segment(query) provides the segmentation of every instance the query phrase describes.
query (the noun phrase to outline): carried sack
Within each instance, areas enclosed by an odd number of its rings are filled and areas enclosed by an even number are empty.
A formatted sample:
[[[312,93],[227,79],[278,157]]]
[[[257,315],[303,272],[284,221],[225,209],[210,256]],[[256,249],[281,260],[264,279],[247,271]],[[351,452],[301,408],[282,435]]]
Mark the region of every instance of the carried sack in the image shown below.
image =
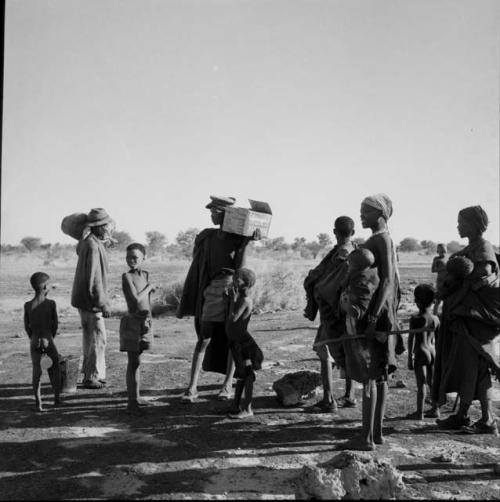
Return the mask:
[[[83,232],[87,224],[88,219],[87,214],[83,213],[74,213],[63,218],[61,225],[61,230],[66,234],[79,241],[82,237]]]

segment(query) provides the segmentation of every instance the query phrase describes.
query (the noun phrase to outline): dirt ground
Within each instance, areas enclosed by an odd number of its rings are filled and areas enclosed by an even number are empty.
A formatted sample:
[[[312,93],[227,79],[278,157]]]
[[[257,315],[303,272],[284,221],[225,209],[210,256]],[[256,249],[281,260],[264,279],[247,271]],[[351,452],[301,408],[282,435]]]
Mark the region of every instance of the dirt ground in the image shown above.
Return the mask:
[[[126,355],[119,352],[117,317],[108,321],[108,384],[105,390],[94,391],[79,389],[73,394],[66,394],[63,407],[57,410],[51,406],[47,374],[43,376],[48,411],[42,415],[33,413],[33,400],[29,383],[31,371],[26,338],[11,334],[0,358],[0,437],[2,454],[0,458],[0,499],[83,499],[90,498],[219,499],[232,498],[275,499],[294,498],[295,481],[302,466],[308,463],[323,463],[339,453],[360,426],[360,408],[338,410],[338,415],[304,413],[303,407],[284,408],[279,405],[271,388],[272,382],[288,372],[306,369],[317,371],[319,365],[310,348],[314,335],[313,325],[296,312],[254,316],[251,325],[254,336],[263,349],[266,360],[256,382],[255,417],[242,421],[235,421],[225,417],[227,403],[216,400],[221,375],[202,373],[199,402],[191,405],[182,404],[179,399],[187,382],[190,357],[195,339],[191,319],[159,318],[155,324],[155,348],[142,357],[142,394],[151,403],[144,417],[131,417],[125,413],[126,396],[124,392]],[[413,410],[415,398],[415,379],[406,369],[400,369],[391,384],[386,424],[387,443],[370,454],[390,461],[403,472],[406,485],[403,498],[460,499],[498,499],[500,494],[500,475],[493,472],[493,465],[500,460],[500,439],[489,436],[472,436],[438,431],[430,418],[423,422],[403,420],[404,414]],[[62,354],[80,354],[81,338],[78,319],[75,315],[62,316],[59,343]],[[439,462],[439,456],[452,453],[456,458],[452,463]],[[337,395],[342,395],[343,380],[335,380]],[[403,379],[407,388],[396,388],[395,379]],[[476,406],[472,415],[479,415]]]
[[[49,295],[58,302],[60,329],[56,341],[61,354],[81,356],[81,330],[78,314],[68,305],[74,264],[49,268],[15,259],[3,261],[0,289],[0,499],[107,499],[111,498],[156,499],[289,499],[295,496],[295,483],[302,466],[326,462],[346,448],[347,441],[360,429],[361,408],[340,409],[338,415],[305,413],[304,408],[314,403],[314,398],[295,408],[284,408],[277,401],[271,384],[284,374],[305,369],[319,372],[319,364],[311,347],[315,335],[314,324],[306,320],[300,312],[278,312],[252,316],[250,329],[266,356],[263,368],[257,375],[254,404],[255,416],[244,421],[235,421],[226,417],[227,402],[217,401],[217,393],[223,376],[211,373],[202,373],[199,401],[191,405],[182,404],[180,398],[187,384],[191,357],[195,341],[192,319],[179,320],[165,314],[155,320],[155,348],[142,356],[142,395],[150,404],[144,417],[130,417],[125,411],[126,401],[125,384],[126,354],[119,352],[118,328],[119,310],[106,322],[108,330],[107,363],[107,389],[94,391],[78,389],[76,393],[65,394],[63,406],[57,409],[52,407],[47,373],[42,379],[47,411],[42,415],[34,413],[28,341],[22,326],[22,304],[31,297],[28,279],[31,272],[41,268],[48,271],[55,287]],[[492,468],[500,460],[500,439],[492,436],[474,436],[438,431],[432,418],[421,422],[405,420],[404,416],[415,408],[415,378],[406,368],[406,354],[400,355],[400,368],[390,383],[390,398],[385,425],[386,443],[367,455],[389,460],[403,473],[406,486],[403,499],[500,499],[500,476]],[[408,318],[411,299],[408,292],[419,282],[432,280],[428,266],[407,264],[401,271],[404,293],[400,313],[402,319]],[[120,304],[119,264],[112,268],[112,294],[116,305]],[[343,394],[343,383],[336,372],[335,386],[337,397]],[[164,266],[158,263],[154,277],[165,277]],[[496,383],[496,413],[500,408],[500,391]],[[476,402],[471,412],[474,419],[479,416],[479,408]],[[397,380],[403,380],[407,387],[396,387]],[[446,456],[454,458],[452,462],[442,462]],[[450,413],[452,401],[442,414]]]

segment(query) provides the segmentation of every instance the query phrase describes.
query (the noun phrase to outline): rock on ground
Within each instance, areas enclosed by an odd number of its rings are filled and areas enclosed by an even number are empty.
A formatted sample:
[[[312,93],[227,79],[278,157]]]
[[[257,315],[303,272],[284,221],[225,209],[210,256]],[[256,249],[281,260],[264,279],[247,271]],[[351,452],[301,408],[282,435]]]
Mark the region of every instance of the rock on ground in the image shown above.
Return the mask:
[[[335,500],[346,499],[396,499],[405,487],[401,473],[388,461],[377,460],[365,455],[349,452],[342,452],[330,461],[321,465],[305,465],[296,481],[296,497],[300,499],[331,499]]]
[[[283,377],[273,383],[273,390],[276,392],[278,400],[285,406],[291,406],[299,404],[303,399],[321,384],[321,375],[317,372],[304,370],[284,375]]]

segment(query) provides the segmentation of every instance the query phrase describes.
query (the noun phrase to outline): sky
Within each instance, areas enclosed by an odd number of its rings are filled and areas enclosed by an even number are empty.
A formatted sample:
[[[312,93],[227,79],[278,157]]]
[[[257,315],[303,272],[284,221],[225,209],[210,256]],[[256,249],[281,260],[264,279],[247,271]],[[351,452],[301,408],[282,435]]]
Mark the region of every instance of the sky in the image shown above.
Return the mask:
[[[481,204],[492,220],[484,237],[499,244],[499,132],[500,2],[491,0],[102,0],[6,0],[1,225],[1,243],[18,244],[24,236],[40,237],[45,242],[75,242],[59,229],[63,216],[103,206],[115,220],[118,228],[143,243],[146,231],[160,231],[171,243],[179,230],[212,226],[205,206],[211,195],[234,196],[239,206],[248,207],[248,198],[268,202],[274,212],[269,237],[314,239],[320,232],[330,233],[336,216],[349,215],[356,221],[358,237],[370,235],[359,223],[359,205],[366,195],[384,191],[393,200],[394,214],[388,222],[395,242],[407,237],[440,241],[460,240],[456,231],[457,212],[465,206]]]

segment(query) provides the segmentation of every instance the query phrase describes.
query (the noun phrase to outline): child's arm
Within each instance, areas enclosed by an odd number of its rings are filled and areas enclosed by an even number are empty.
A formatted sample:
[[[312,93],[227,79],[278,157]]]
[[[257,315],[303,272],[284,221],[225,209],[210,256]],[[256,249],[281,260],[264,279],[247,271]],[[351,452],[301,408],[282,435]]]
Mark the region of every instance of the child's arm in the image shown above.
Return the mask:
[[[58,328],[58,320],[57,307],[55,302],[53,302],[52,311],[52,327],[51,325],[52,331],[52,335],[54,338],[57,334]]]
[[[233,317],[232,321],[235,322],[241,317],[245,320],[251,314],[252,310],[252,304],[251,300],[247,299],[245,299],[238,304],[235,304],[235,307],[233,313]]]
[[[26,303],[24,306],[24,324],[25,330],[29,338],[31,338],[32,334],[32,332],[29,321],[29,315],[28,311],[29,307],[29,303]]]
[[[136,287],[133,282],[129,275],[126,273],[122,275],[122,287],[125,297],[129,299],[136,308],[138,303],[145,299],[145,298],[154,288],[149,282],[141,291],[137,291]]]

